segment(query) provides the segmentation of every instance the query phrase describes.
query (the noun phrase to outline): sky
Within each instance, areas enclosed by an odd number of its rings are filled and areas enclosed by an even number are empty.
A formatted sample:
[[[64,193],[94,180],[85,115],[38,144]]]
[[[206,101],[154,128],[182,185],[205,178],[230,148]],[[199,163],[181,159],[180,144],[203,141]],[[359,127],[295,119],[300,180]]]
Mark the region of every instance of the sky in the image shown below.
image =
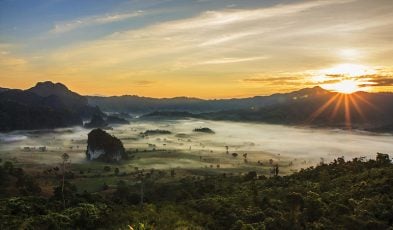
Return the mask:
[[[72,90],[84,95],[136,95],[154,97],[172,97],[183,96],[205,98],[222,98],[245,97],[291,91],[307,87],[321,86],[327,89],[341,91],[363,90],[372,92],[393,91],[393,0],[149,0],[0,0],[0,87],[25,89],[33,86],[36,82],[48,80],[65,84]]]

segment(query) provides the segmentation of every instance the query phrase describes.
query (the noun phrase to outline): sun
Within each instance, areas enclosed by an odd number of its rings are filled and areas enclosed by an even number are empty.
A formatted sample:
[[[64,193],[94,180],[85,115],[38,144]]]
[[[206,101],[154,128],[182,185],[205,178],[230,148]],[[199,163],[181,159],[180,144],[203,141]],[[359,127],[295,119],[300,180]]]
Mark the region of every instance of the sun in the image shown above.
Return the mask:
[[[375,69],[368,66],[357,64],[353,64],[347,63],[345,64],[340,64],[327,69],[323,69],[316,73],[312,79],[315,83],[319,83],[322,88],[332,91],[345,94],[350,94],[361,90],[368,91],[372,85],[365,76],[372,75],[376,73]]]
[[[335,83],[331,84],[327,84],[323,85],[323,88],[336,92],[346,94],[351,94],[360,90],[361,88],[360,86],[359,88],[359,83],[353,80],[342,80],[342,81]]]

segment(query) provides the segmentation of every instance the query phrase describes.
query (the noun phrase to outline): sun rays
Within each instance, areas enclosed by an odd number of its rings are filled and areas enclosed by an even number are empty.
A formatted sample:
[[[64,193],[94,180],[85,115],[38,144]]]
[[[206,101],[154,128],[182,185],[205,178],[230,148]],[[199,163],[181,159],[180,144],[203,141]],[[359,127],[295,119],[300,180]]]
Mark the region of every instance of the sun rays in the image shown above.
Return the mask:
[[[367,118],[365,114],[362,109],[362,106],[366,105],[377,111],[378,111],[378,108],[358,93],[354,93],[350,94],[337,92],[332,96],[308,117],[306,124],[310,124],[313,122],[324,113],[327,113],[328,122],[332,122],[336,119],[340,119],[339,116],[343,116],[343,125],[346,129],[351,130],[353,125],[352,124],[353,116],[358,115],[362,122],[366,122]]]

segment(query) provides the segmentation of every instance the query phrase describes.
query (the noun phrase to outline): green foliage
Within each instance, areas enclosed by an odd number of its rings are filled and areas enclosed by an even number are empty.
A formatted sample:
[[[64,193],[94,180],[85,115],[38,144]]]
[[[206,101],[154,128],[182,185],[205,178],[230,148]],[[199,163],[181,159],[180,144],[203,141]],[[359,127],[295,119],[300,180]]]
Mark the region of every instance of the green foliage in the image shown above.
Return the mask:
[[[130,225],[135,229],[281,229],[390,229],[393,225],[393,167],[388,156],[378,154],[376,160],[355,159],[348,162],[341,158],[329,164],[322,164],[285,177],[275,176],[270,178],[258,177],[254,171],[242,176],[211,176],[203,178],[190,177],[158,183],[151,179],[144,179],[144,204],[140,205],[141,184],[136,181],[119,181],[115,191],[105,195],[85,193],[77,194],[73,185],[66,182],[67,208],[63,210],[56,187],[54,197],[50,199],[33,196],[0,199],[0,229],[128,229]]]

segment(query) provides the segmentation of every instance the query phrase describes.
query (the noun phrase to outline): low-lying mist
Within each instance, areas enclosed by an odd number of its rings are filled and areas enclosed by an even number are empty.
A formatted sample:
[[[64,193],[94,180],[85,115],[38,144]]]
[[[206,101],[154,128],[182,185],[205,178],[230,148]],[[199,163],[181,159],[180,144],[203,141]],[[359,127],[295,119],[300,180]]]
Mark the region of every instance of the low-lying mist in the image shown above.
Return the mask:
[[[322,158],[327,162],[342,156],[347,160],[357,157],[375,157],[375,152],[392,153],[393,149],[393,136],[357,131],[346,131],[335,129],[315,129],[277,125],[201,120],[196,119],[180,120],[170,120],[148,121],[135,119],[128,125],[113,126],[113,130],[106,130],[111,134],[121,139],[126,149],[133,151],[138,151],[138,159],[135,163],[147,168],[171,168],[175,167],[190,168],[199,168],[203,166],[201,162],[202,157],[212,159],[210,162],[220,163],[225,167],[241,167],[233,163],[231,153],[239,153],[239,163],[242,159],[242,154],[247,153],[247,157],[250,162],[265,161],[272,158],[276,161],[292,161],[300,167],[318,163]],[[0,158],[14,158],[21,162],[33,162],[43,164],[59,163],[61,153],[66,152],[70,154],[72,162],[86,162],[85,155],[87,135],[90,130],[78,127],[43,131],[17,131],[9,133],[0,133]],[[155,129],[167,130],[172,133],[163,135],[151,135],[143,138],[142,132]],[[194,132],[193,129],[207,127],[214,131],[214,134]],[[154,152],[156,150],[161,150],[166,154]],[[168,155],[177,153],[169,160]],[[41,151],[39,147],[46,147],[45,151]],[[228,154],[226,154],[226,146],[228,146]]]

